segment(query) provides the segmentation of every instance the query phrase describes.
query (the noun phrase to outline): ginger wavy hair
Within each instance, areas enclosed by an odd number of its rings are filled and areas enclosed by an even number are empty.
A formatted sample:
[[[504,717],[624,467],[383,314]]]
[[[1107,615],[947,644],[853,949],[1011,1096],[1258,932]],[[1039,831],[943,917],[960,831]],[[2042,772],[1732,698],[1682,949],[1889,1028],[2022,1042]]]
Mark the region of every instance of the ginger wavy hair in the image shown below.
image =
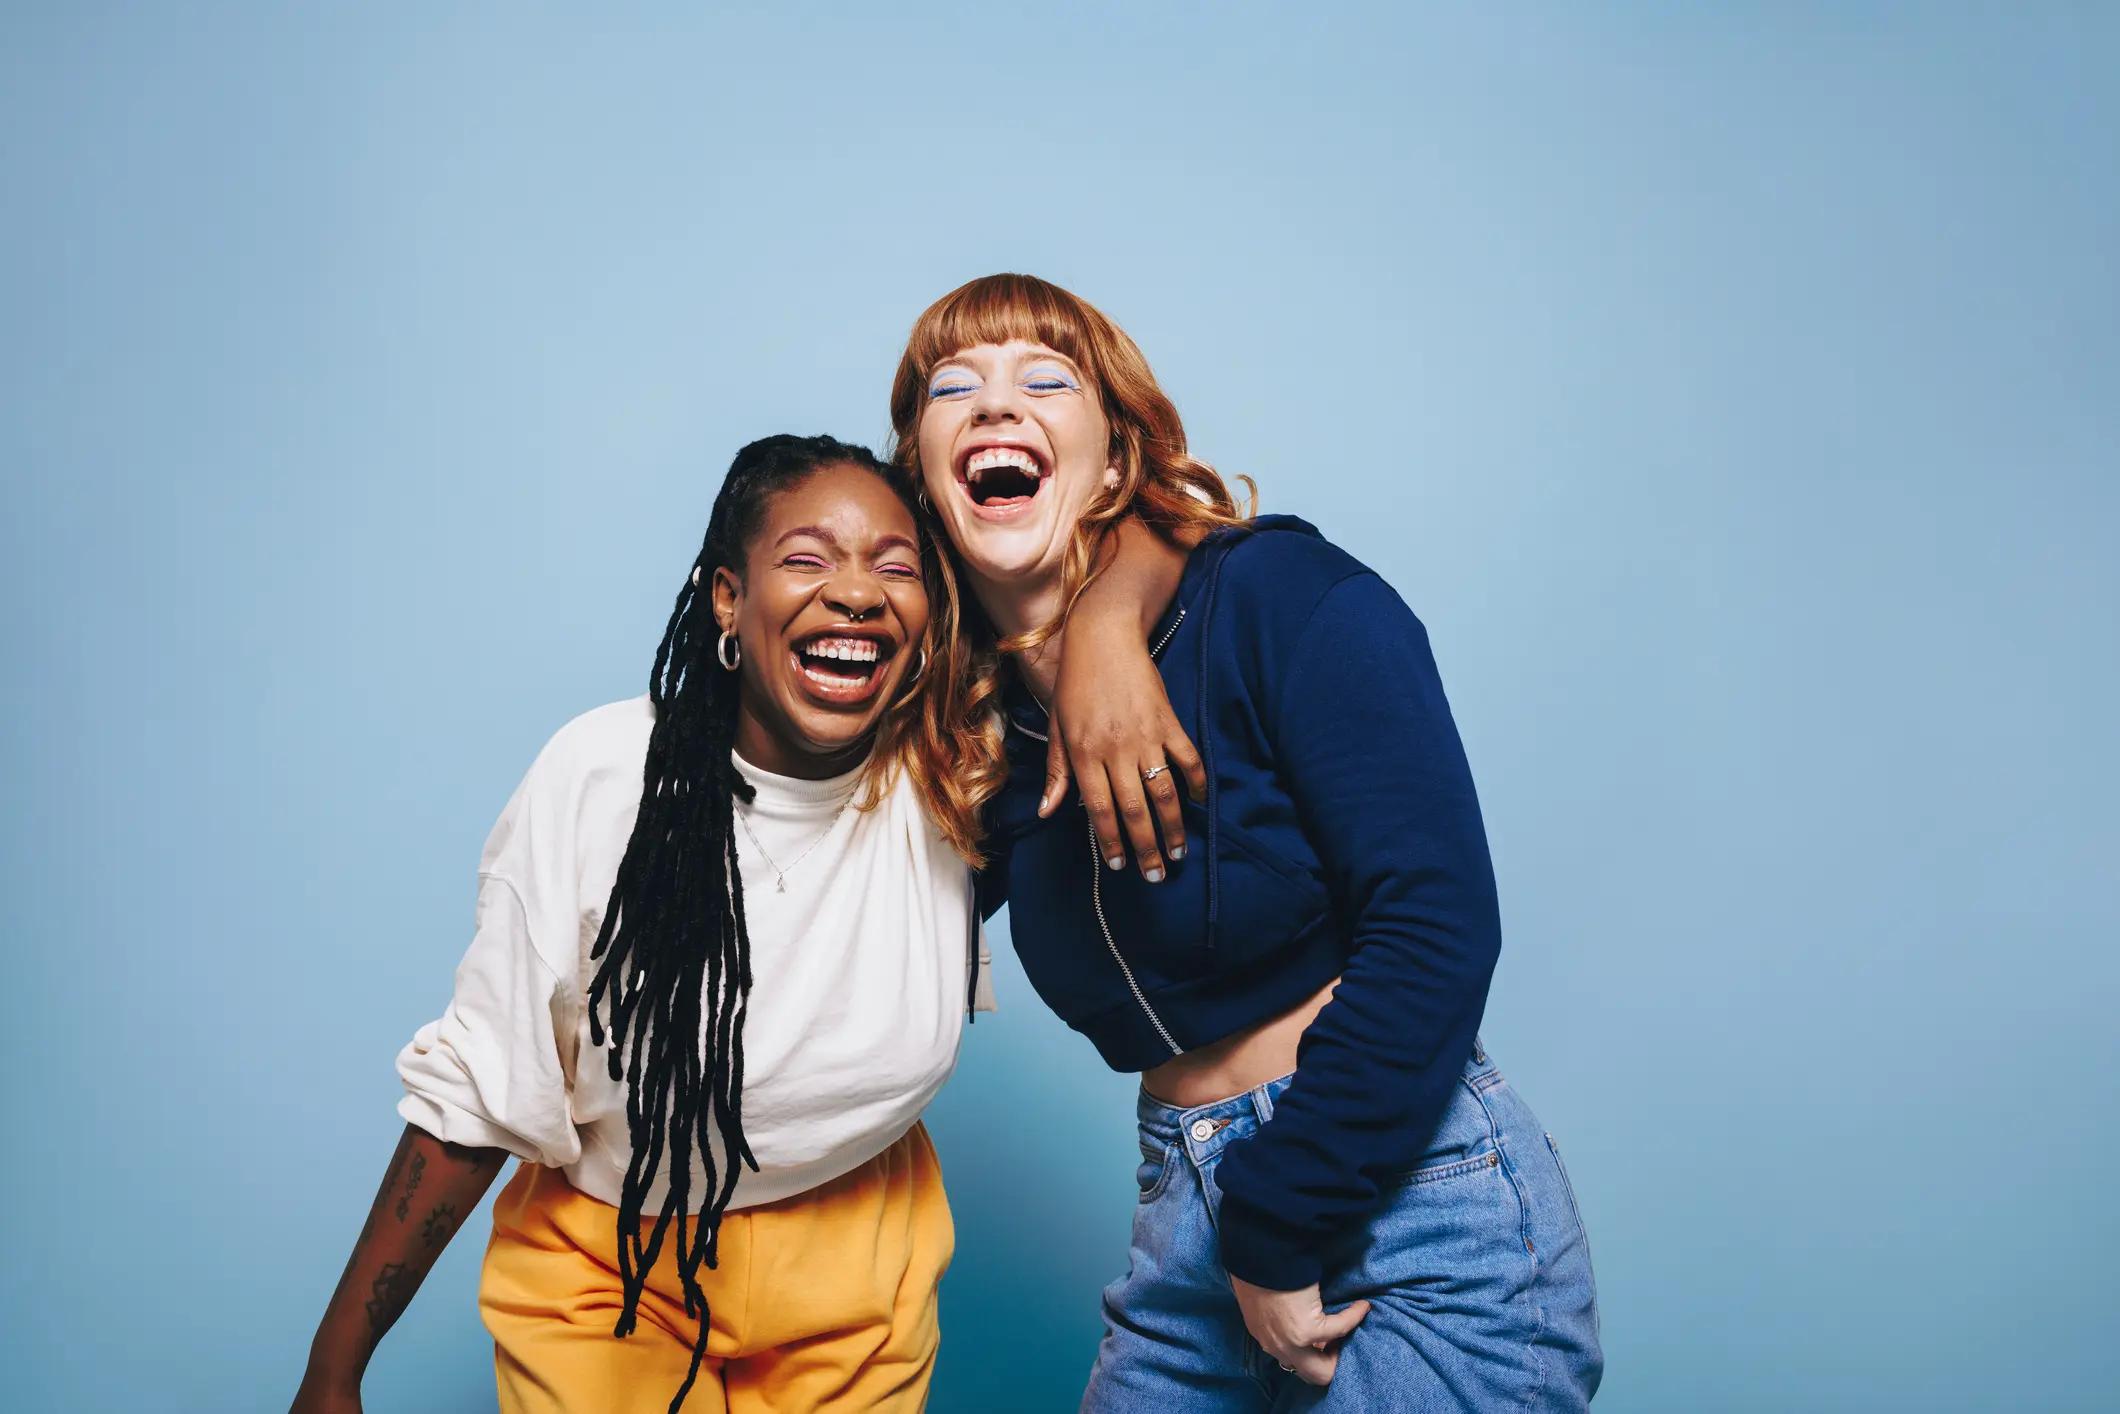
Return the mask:
[[[889,457],[939,553],[938,594],[931,594],[931,674],[909,734],[907,762],[951,844],[976,859],[980,809],[999,790],[1007,772],[998,707],[1001,657],[1036,647],[1058,633],[1077,598],[1102,569],[1100,554],[1111,526],[1129,514],[1172,543],[1189,545],[1213,530],[1245,523],[1255,514],[1256,487],[1247,476],[1242,509],[1215,468],[1190,454],[1181,418],[1134,341],[1098,308],[1060,286],[1028,274],[996,274],[975,279],[942,296],[916,319],[894,379],[890,405],[895,442]],[[966,595],[946,527],[927,502],[918,451],[918,426],[932,369],[969,347],[1013,341],[1035,342],[1068,357],[1096,388],[1111,431],[1110,458],[1121,474],[1116,486],[1097,490],[1074,529],[1062,563],[1063,611],[1058,619],[1011,638],[999,639],[977,603]]]

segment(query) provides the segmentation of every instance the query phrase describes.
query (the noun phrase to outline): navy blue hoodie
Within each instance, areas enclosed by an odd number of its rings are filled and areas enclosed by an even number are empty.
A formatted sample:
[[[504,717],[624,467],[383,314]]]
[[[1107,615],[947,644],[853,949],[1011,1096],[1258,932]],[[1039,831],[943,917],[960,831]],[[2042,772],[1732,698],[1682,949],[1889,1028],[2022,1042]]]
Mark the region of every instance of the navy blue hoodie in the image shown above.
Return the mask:
[[[1204,757],[1211,787],[1204,807],[1185,802],[1188,854],[1159,885],[1103,867],[1078,796],[1044,822],[1035,817],[1044,768],[1044,714],[1020,686],[1008,698],[1010,775],[988,814],[990,863],[979,880],[988,913],[1008,898],[1013,943],[1040,997],[1120,1071],[1142,1071],[1283,1012],[1339,976],[1340,986],[1300,1042],[1297,1074],[1259,1134],[1226,1149],[1219,1165],[1222,1257],[1229,1272],[1264,1287],[1291,1290],[1319,1281],[1328,1244],[1363,1221],[1395,1178],[1417,1166],[1474,1043],[1500,941],[1495,886],[1473,784],[1422,625],[1388,584],[1299,519],[1269,517],[1210,537],[1190,555],[1178,592],[1150,640],[1174,709]]]

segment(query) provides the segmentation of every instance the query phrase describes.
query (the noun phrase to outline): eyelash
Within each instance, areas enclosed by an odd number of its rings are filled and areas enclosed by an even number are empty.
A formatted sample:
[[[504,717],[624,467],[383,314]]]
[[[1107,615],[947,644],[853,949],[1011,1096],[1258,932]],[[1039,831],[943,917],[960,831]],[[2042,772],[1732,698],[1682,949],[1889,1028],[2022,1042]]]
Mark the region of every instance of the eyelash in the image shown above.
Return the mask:
[[[1046,373],[1025,379],[1022,386],[1033,392],[1048,393],[1063,391],[1079,391],[1079,385],[1071,379],[1058,373]],[[931,400],[958,397],[976,390],[978,384],[964,383],[939,383],[931,386],[929,395]]]
[[[816,556],[798,554],[787,557],[783,562],[785,567],[808,569],[830,569],[826,561]],[[890,562],[878,567],[878,572],[917,580],[922,572],[915,567],[896,562]]]

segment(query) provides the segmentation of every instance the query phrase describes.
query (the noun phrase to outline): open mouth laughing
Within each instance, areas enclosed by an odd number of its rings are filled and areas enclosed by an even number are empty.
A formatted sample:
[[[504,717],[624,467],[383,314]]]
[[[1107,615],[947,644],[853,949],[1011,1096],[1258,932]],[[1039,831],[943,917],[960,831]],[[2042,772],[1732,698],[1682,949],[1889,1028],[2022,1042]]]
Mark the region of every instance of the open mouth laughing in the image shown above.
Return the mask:
[[[974,514],[985,520],[1006,520],[1020,514],[1032,504],[1052,475],[1044,455],[1024,445],[990,443],[971,447],[959,455],[956,482],[971,504]]]
[[[830,629],[798,640],[791,651],[798,678],[810,695],[832,705],[855,705],[868,701],[882,685],[885,666],[897,653],[897,644],[885,635],[845,629]]]

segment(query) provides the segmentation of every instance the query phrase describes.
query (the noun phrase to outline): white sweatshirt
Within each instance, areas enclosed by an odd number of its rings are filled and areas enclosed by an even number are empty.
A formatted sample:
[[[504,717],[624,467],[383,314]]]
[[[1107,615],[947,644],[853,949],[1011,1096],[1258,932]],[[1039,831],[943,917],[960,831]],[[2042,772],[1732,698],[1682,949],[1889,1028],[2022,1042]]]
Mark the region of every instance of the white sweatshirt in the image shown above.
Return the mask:
[[[860,773],[811,782],[766,773],[737,758],[736,766],[757,791],[736,831],[754,975],[744,1027],[743,1126],[760,1171],[743,1170],[730,1207],[739,1209],[795,1195],[845,1173],[888,1147],[910,1128],[955,1066],[971,968],[977,965],[980,1009],[991,1010],[968,869],[934,827],[902,772],[872,812],[851,805]],[[398,1112],[442,1141],[504,1149],[530,1162],[560,1168],[579,1190],[616,1206],[630,1155],[625,1081],[613,1081],[588,1029],[586,990],[596,966],[588,958],[636,818],[654,707],[645,696],[588,712],[563,728],[542,751],[491,831],[480,862],[476,927],[446,1012],[418,1031],[396,1062],[407,1091]],[[645,1211],[656,1212],[667,1183],[658,1182]],[[703,1175],[690,1185],[695,1212],[703,1200]]]

